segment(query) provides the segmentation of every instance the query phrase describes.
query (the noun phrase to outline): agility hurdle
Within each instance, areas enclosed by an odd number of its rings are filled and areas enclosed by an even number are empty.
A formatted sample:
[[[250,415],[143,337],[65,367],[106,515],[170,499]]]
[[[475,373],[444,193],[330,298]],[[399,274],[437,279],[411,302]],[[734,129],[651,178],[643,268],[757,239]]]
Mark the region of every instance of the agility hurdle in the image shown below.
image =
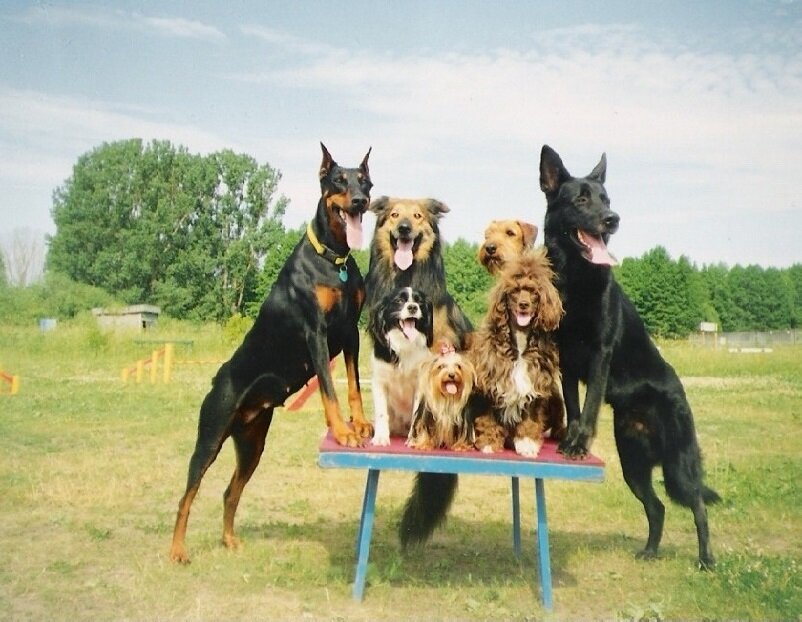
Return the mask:
[[[0,378],[3,382],[0,383],[0,387],[4,387],[7,383],[9,387],[8,395],[15,395],[18,393],[19,389],[20,380],[19,376],[10,374],[4,371],[0,370]],[[7,392],[0,390],[0,395]]]
[[[170,382],[172,375],[172,368],[175,362],[175,343],[167,342],[162,348],[152,351],[151,357],[147,359],[140,359],[132,366],[123,368],[121,372],[121,379],[125,383],[130,379],[132,375],[136,383],[140,384],[144,378],[145,368],[149,366],[149,375],[150,383],[154,384],[158,381],[159,375],[159,362],[162,361],[162,382],[166,384]]]

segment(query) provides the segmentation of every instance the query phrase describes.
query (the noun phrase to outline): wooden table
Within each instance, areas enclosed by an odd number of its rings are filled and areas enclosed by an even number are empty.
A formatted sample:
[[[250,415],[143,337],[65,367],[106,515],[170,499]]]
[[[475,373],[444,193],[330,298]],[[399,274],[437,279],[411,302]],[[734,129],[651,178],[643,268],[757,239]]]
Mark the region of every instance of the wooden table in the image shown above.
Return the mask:
[[[549,479],[602,482],[604,475],[604,462],[592,455],[581,461],[568,460],[556,451],[556,442],[546,441],[535,459],[524,458],[509,450],[494,454],[484,454],[480,452],[424,451],[407,448],[402,438],[392,438],[390,447],[377,447],[349,448],[340,446],[329,433],[320,444],[319,465],[325,468],[344,468],[367,469],[367,477],[357,538],[356,555],[357,559],[353,595],[358,601],[363,599],[380,471],[385,470],[500,476],[511,477],[512,492],[513,551],[517,557],[521,555],[519,477],[534,478],[536,513],[538,562],[543,605],[546,610],[553,609],[553,602],[548,527],[544,480]]]

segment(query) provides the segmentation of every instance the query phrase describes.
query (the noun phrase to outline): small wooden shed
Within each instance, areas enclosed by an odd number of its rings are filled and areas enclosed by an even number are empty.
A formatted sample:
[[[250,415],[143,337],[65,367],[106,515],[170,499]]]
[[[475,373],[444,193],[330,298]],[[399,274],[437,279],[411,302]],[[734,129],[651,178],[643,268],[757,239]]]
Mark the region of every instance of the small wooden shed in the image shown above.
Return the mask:
[[[115,309],[92,308],[92,313],[97,319],[99,326],[105,329],[131,329],[146,330],[156,325],[160,310],[158,306],[142,304]]]

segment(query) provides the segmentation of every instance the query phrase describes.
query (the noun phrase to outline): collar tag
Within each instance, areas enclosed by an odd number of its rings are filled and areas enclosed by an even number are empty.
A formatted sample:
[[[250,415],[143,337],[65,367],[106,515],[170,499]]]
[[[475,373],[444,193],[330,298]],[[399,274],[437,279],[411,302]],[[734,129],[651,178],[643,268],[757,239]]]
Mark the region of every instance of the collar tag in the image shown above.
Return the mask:
[[[344,283],[347,282],[348,276],[348,274],[347,269],[345,264],[344,264],[340,267],[339,272],[339,277],[340,281]]]

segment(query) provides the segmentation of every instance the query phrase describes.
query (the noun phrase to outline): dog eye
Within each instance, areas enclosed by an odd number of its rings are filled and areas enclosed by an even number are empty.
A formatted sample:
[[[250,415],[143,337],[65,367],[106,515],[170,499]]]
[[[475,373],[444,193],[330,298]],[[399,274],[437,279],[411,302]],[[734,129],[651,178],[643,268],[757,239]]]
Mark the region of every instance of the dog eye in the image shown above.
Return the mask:
[[[513,230],[509,229],[506,231],[506,235],[510,237],[514,237],[515,236],[515,232]]]
[[[420,220],[422,218],[422,214],[418,213],[415,213],[414,215],[414,219],[416,220]]]
[[[392,217],[390,218],[397,219],[399,217],[399,213],[397,212],[392,212],[390,216]]]

